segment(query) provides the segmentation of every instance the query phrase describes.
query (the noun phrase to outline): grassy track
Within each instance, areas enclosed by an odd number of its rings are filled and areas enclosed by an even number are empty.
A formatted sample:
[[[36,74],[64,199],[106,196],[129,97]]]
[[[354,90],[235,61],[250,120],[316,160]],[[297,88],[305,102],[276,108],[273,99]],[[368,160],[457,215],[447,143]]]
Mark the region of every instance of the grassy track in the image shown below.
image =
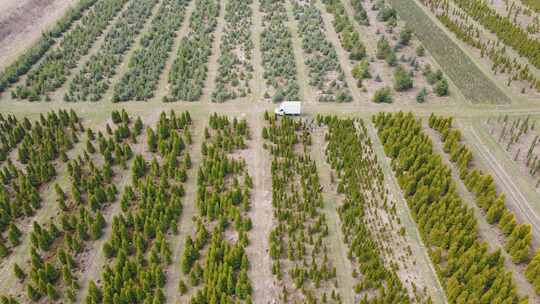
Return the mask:
[[[419,39],[441,66],[467,99],[474,103],[506,104],[511,102],[509,97],[506,95],[489,79],[482,72],[457,44],[452,41],[447,35],[418,5],[414,0],[390,0],[391,4],[398,12],[401,18],[412,28]]]

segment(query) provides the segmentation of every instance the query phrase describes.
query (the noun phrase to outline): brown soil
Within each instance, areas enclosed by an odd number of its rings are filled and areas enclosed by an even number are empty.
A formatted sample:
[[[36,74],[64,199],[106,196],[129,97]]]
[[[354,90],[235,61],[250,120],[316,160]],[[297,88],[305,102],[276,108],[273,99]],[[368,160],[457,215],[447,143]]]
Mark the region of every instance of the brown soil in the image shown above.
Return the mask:
[[[19,53],[33,44],[36,40],[40,38],[42,32],[47,28],[52,26],[74,2],[74,0],[4,0],[2,3],[2,10],[0,10],[0,54],[4,54],[0,59],[0,69],[7,65],[14,60]]]
[[[271,271],[272,261],[269,255],[269,245],[268,236],[276,222],[273,217],[272,198],[272,193],[271,189],[272,185],[271,174],[269,170],[271,161],[269,154],[263,148],[263,139],[261,135],[264,121],[260,115],[256,114],[252,114],[249,118],[250,130],[252,138],[249,144],[248,150],[245,150],[243,157],[246,161],[248,171],[254,182],[254,188],[252,194],[252,199],[251,208],[249,215],[253,223],[253,228],[250,234],[250,243],[246,250],[250,263],[249,276],[253,284],[253,297],[254,303],[274,303],[278,300],[279,290]]]

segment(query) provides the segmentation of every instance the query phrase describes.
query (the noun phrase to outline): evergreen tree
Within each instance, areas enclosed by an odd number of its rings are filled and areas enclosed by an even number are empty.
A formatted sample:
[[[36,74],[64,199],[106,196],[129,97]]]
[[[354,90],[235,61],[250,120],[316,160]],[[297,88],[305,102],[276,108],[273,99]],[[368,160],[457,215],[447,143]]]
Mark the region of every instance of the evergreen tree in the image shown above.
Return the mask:
[[[413,81],[411,76],[402,66],[398,66],[395,70],[394,75],[394,87],[396,91],[404,91],[412,88],[413,86]]]
[[[15,224],[11,223],[9,227],[8,234],[8,238],[10,242],[13,246],[15,246],[19,245],[20,241],[21,232],[20,231],[16,226]]]
[[[16,262],[14,265],[14,273],[17,278],[21,281],[25,281],[23,280],[26,278],[26,274],[24,272]]]

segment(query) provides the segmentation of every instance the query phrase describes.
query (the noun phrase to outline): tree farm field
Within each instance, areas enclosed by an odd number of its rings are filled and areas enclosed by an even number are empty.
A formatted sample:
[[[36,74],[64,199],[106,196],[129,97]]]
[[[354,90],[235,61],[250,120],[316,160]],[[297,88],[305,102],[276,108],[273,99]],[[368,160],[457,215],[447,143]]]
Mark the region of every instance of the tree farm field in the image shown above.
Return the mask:
[[[540,112],[536,74],[537,12],[529,1],[488,4],[449,0],[459,13],[444,15],[448,8],[439,0],[109,0],[27,1],[5,1],[0,12],[0,304],[63,303],[111,304],[122,303],[158,304],[383,303],[540,303],[540,207],[538,203],[538,119]],[[292,101],[300,113],[275,112]],[[520,44],[499,27],[505,25],[526,43]],[[473,30],[492,31],[489,44]],[[478,10],[500,21],[484,18]]]

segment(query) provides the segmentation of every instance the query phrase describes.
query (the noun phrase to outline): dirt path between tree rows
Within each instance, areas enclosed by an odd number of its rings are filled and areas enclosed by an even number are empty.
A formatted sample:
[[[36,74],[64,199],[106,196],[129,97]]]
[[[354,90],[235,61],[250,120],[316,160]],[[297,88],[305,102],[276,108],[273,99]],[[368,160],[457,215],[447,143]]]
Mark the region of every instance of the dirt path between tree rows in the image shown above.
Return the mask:
[[[180,268],[182,255],[186,238],[194,234],[196,229],[192,218],[197,215],[197,210],[195,204],[197,193],[197,174],[202,158],[201,146],[204,141],[204,129],[208,121],[207,117],[191,115],[192,119],[192,124],[190,128],[192,136],[193,142],[190,148],[190,154],[192,165],[190,169],[187,173],[188,179],[184,185],[185,191],[185,195],[183,199],[183,204],[182,214],[178,223],[178,234],[170,241],[170,245],[172,252],[172,264],[168,266],[167,273],[167,279],[164,291],[166,298],[166,303],[187,303],[189,298],[182,298],[178,288],[181,279],[187,282]]]
[[[205,102],[211,102],[211,94],[215,91],[216,78],[218,74],[218,70],[220,65],[218,61],[221,55],[221,37],[222,37],[225,25],[225,9],[228,1],[236,1],[234,0],[221,0],[220,3],[220,10],[219,15],[217,19],[217,25],[214,34],[213,42],[212,47],[212,52],[208,60],[208,66],[206,78],[205,83],[200,101]]]
[[[340,0],[343,4],[348,15],[349,19],[353,25],[355,31],[359,33],[360,39],[363,43],[366,49],[366,55],[372,58],[376,58],[377,48],[377,43],[380,37],[373,32],[371,28],[365,26],[361,26],[354,17],[355,10],[352,6],[349,0]],[[392,68],[385,63],[377,65],[378,72],[382,80],[379,87],[388,86],[392,86],[392,82],[393,76]]]
[[[356,85],[357,82],[352,75],[352,62],[348,59],[349,57],[348,53],[342,46],[340,41],[339,36],[336,32],[333,26],[333,16],[328,13],[323,6],[320,1],[316,1],[316,6],[319,10],[323,19],[326,36],[329,42],[333,44],[335,50],[341,67],[345,75],[345,79],[355,102],[360,103],[367,101],[369,97],[368,97],[366,93],[360,93]]]
[[[289,30],[291,34],[291,39],[294,56],[296,65],[297,75],[297,81],[300,88],[300,98],[303,103],[317,103],[314,92],[309,83],[309,71],[304,61],[303,49],[301,39],[299,38],[297,22],[294,17],[291,2],[287,0],[284,4],[287,12],[287,18],[286,25]]]
[[[72,69],[68,68],[68,73],[65,75],[66,79],[61,87],[52,92],[48,93],[52,100],[58,102],[63,102],[64,96],[68,90],[68,86],[72,81],[75,76],[79,74],[81,70],[85,67],[93,55],[97,54],[98,52],[103,46],[105,42],[105,39],[108,34],[112,30],[119,20],[124,12],[128,9],[132,1],[138,1],[136,0],[126,1],[123,6],[116,14],[103,31],[92,44],[92,45],[88,52],[79,59],[76,67]]]
[[[172,49],[170,52],[164,67],[160,75],[155,92],[156,97],[155,100],[161,104],[163,97],[167,96],[170,90],[169,82],[168,82],[170,70],[171,70],[179,48],[181,44],[184,37],[188,34],[189,30],[189,26],[191,17],[196,5],[196,0],[189,0],[189,3],[185,10],[184,15],[184,19],[180,28],[175,34],[176,35],[174,40]]]
[[[416,223],[413,218],[412,214],[397,181],[390,164],[390,160],[386,155],[381,142],[373,125],[370,121],[366,121],[366,125],[368,132],[373,144],[373,150],[376,154],[380,165],[384,173],[385,183],[389,192],[389,197],[394,199],[396,203],[399,217],[405,229],[406,235],[412,250],[413,258],[416,262],[416,266],[423,275],[424,284],[427,288],[429,294],[434,303],[449,303],[434,266],[431,260],[426,246],[421,236]]]
[[[251,80],[252,96],[253,102],[259,102],[263,100],[264,92],[266,92],[266,81],[263,76],[264,76],[264,70],[262,60],[261,44],[262,22],[262,16],[260,10],[260,0],[254,0],[252,6],[252,28],[251,26],[252,33],[252,37],[254,44],[252,60],[252,64],[254,69],[253,75],[253,79]]]
[[[279,289],[277,284],[271,271],[272,263],[269,253],[269,243],[268,238],[275,222],[273,217],[272,198],[272,181],[270,172],[271,162],[269,152],[263,149],[262,129],[265,122],[262,116],[256,112],[249,115],[248,121],[250,128],[251,139],[248,143],[248,151],[244,153],[248,171],[253,180],[254,185],[251,197],[251,209],[248,215],[251,219],[253,223],[253,227],[249,234],[250,243],[246,250],[250,264],[250,268],[248,273],[253,289],[253,293],[252,298],[254,303],[273,303],[278,300],[279,294]]]
[[[311,154],[315,161],[319,172],[320,182],[323,189],[322,195],[323,195],[324,206],[323,211],[326,217],[328,228],[329,252],[331,253],[330,258],[335,266],[338,284],[339,293],[342,297],[345,303],[356,303],[359,299],[355,299],[354,286],[355,280],[352,276],[352,272],[354,268],[348,257],[348,247],[345,243],[341,228],[341,223],[337,213],[338,203],[341,199],[337,192],[337,185],[331,181],[331,175],[332,169],[326,161],[325,152],[326,144],[324,138],[324,129],[320,128],[312,133],[313,142],[311,146]]]

